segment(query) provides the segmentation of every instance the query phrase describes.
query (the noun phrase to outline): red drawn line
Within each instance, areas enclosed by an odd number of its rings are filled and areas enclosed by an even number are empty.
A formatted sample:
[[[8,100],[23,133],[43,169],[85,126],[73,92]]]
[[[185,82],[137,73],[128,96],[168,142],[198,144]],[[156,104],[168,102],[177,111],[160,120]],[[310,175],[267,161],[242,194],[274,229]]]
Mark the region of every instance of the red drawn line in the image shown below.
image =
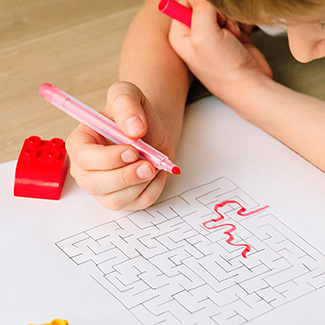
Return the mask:
[[[236,204],[240,206],[240,208],[237,212],[238,215],[241,216],[249,216],[253,214],[257,213],[269,207],[269,206],[262,207],[252,211],[245,213],[247,209],[242,206],[241,204],[236,201],[232,200],[228,200],[218,204],[216,204],[214,208],[214,210],[220,217],[216,219],[211,219],[203,223],[204,227],[205,227],[208,229],[213,229],[216,227],[214,226],[207,226],[207,223],[212,222],[216,223],[225,219],[225,218],[218,210],[223,207],[227,204]]]
[[[228,230],[224,231],[224,234],[228,235],[230,237],[225,241],[229,244],[234,246],[238,246],[239,247],[244,246],[245,248],[242,253],[242,256],[245,258],[247,258],[246,254],[251,250],[251,247],[247,244],[235,244],[231,242],[234,240],[234,235],[233,237],[232,232],[236,230],[237,229],[235,225],[231,224],[220,224],[222,225],[217,225],[213,228],[225,227],[223,226],[228,226],[231,228]]]
[[[269,207],[270,206],[265,206],[249,212],[246,212],[246,208],[244,208],[241,204],[236,201],[232,200],[228,200],[216,205],[215,204],[214,210],[219,216],[219,218],[215,219],[211,219],[203,223],[203,226],[208,229],[215,229],[221,227],[228,226],[231,228],[223,233],[229,236],[229,238],[225,241],[229,244],[235,246],[240,246],[238,247],[244,246],[245,248],[242,253],[243,258],[247,258],[247,254],[251,249],[249,245],[245,244],[235,244],[231,242],[235,239],[231,233],[237,229],[235,225],[231,224],[224,224],[218,225],[214,224],[216,223],[225,219],[225,218],[218,210],[223,207],[227,204],[236,204],[240,206],[240,209],[236,212],[240,216],[249,216],[253,214],[257,213]],[[215,223],[211,226],[207,225],[211,222]]]

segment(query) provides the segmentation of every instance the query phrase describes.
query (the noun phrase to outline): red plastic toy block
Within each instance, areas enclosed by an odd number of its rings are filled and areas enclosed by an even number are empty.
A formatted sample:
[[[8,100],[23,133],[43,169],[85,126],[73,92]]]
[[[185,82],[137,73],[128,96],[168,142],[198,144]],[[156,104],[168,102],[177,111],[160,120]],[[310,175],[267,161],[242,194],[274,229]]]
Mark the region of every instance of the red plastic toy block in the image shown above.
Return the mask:
[[[58,200],[60,196],[67,172],[69,165],[69,159],[66,150],[64,140],[57,138],[55,138],[49,141],[43,140],[36,136],[31,136],[25,140],[17,163],[15,176],[14,193],[15,196],[38,198]]]

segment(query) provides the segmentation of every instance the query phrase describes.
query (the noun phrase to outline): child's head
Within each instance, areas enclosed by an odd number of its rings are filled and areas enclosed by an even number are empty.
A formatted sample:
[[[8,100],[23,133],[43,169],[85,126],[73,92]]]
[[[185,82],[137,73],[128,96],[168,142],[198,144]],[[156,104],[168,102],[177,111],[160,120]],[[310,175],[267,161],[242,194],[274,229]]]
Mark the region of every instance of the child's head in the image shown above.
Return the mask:
[[[211,3],[227,17],[240,22],[250,24],[272,25],[277,22],[281,21],[290,17],[302,16],[302,17],[307,15],[319,6],[320,3],[317,4],[316,0],[207,0]]]
[[[258,25],[273,25],[281,22],[286,24],[288,29],[288,35],[290,50],[297,60],[303,62],[307,62],[325,56],[325,1],[321,0],[208,0],[223,14],[228,18],[244,23]]]

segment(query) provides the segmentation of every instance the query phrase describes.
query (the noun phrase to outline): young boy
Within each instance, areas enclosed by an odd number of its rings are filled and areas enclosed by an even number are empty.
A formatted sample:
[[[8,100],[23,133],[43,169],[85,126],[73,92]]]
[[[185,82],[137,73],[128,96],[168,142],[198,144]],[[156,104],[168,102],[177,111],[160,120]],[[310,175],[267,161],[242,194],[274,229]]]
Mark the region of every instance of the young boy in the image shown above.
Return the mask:
[[[325,102],[291,90],[272,80],[270,67],[262,55],[249,41],[247,24],[273,24],[279,21],[286,23],[291,52],[298,61],[307,62],[325,56],[325,3],[321,0],[253,0],[249,1],[223,0],[195,0],[179,1],[193,9],[191,29],[176,21],[172,21],[158,11],[158,0],[146,0],[133,21],[126,37],[120,63],[120,80],[108,89],[106,109],[101,112],[116,122],[124,133],[132,138],[141,138],[173,159],[181,130],[186,100],[193,73],[206,88],[225,102],[242,117],[273,135],[325,172]],[[96,198],[102,205],[112,210],[136,210],[148,207],[157,200],[165,185],[168,173],[156,170],[148,161],[138,160],[138,152],[130,145],[114,145],[84,125],[80,125],[68,138],[67,146],[71,161],[71,172],[81,187]],[[216,20],[217,10],[229,20],[221,28]]]

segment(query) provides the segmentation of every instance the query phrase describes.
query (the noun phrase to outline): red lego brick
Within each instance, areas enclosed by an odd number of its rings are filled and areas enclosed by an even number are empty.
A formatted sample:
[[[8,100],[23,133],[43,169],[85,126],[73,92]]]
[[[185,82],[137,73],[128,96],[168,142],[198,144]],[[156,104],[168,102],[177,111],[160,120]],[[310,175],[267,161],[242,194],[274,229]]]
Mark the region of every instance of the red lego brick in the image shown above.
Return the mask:
[[[16,167],[14,190],[14,195],[16,196],[37,198],[58,200],[60,196],[67,172],[69,165],[69,161],[64,142],[62,139],[56,138],[49,141],[43,140],[35,135],[25,139]]]

